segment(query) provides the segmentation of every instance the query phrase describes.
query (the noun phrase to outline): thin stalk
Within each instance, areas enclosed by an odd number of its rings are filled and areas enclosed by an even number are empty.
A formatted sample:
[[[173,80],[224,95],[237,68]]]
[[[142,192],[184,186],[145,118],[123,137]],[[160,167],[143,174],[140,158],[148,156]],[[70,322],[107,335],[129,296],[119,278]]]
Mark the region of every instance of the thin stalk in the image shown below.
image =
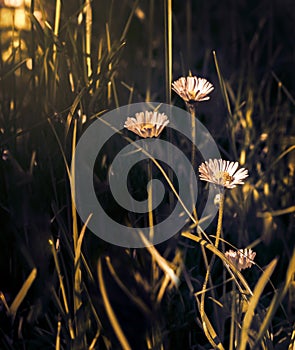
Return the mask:
[[[125,336],[112,307],[109,299],[104,280],[101,261],[99,258],[98,265],[98,276],[99,286],[106,312],[110,322],[118,339],[123,350],[131,350],[131,348],[127,339]]]
[[[164,32],[165,54],[165,71],[166,93],[166,102],[169,106],[171,103],[171,96],[172,74],[172,61],[173,63],[172,56],[172,0],[164,0]],[[172,140],[172,131],[168,128],[167,138],[170,143]],[[173,194],[171,192],[169,195],[170,209],[172,209],[173,198]],[[168,169],[168,175],[169,179],[173,179],[173,174],[172,169]],[[168,153],[168,164],[170,162],[172,155]]]
[[[192,142],[191,159],[191,163],[194,170],[196,166],[196,160],[194,146],[194,142],[196,138],[196,119],[195,121],[196,115],[196,108],[195,104],[187,103],[186,105],[189,112],[191,116],[191,130]],[[192,186],[194,173],[191,174],[190,185],[191,193],[192,205],[192,209],[193,215],[197,223],[198,221],[195,202],[195,195],[194,190]]]
[[[52,93],[53,91],[53,97],[55,101],[56,93],[57,73],[57,47],[54,40],[53,49],[53,60],[52,58],[54,72],[53,81],[53,88]],[[61,0],[56,0],[55,14],[54,31],[53,33],[55,37],[58,37],[59,31],[60,22],[61,12]]]
[[[200,309],[200,313],[203,323],[204,326],[205,324],[205,298],[207,286],[211,270],[215,260],[215,254],[214,254],[207,269],[205,279],[202,287],[201,296]],[[224,208],[224,195],[220,194],[219,212],[218,219],[217,229],[216,233],[216,237],[214,246],[217,250],[218,249],[219,241],[222,229],[223,210]],[[205,334],[206,332],[206,328],[204,328]],[[207,336],[208,338],[208,334],[206,334]]]
[[[148,207],[149,235],[149,239],[152,243],[153,242],[154,236],[154,229],[153,212],[152,203],[153,197],[152,190],[152,186],[148,186]],[[152,258],[151,263],[151,275],[152,295],[154,296],[156,282],[157,278],[156,279],[157,273],[157,268],[156,261],[154,255],[151,255]],[[148,161],[148,178],[149,184],[152,179],[152,163],[149,158]]]
[[[149,102],[151,98],[151,87],[152,67],[151,63],[153,54],[153,37],[154,17],[154,0],[150,0],[149,13],[148,34],[148,59],[147,76],[146,83],[147,87],[146,92],[146,102]]]
[[[192,54],[192,0],[187,0],[186,3],[186,31],[187,51],[187,63],[188,67],[191,67],[192,58],[191,60]]]
[[[35,41],[34,28],[34,24],[32,20],[31,23],[31,53],[32,67],[31,71],[32,77],[31,81],[32,85],[33,101],[36,100],[36,91],[35,87],[36,83],[35,78]],[[35,5],[35,1],[33,0],[31,0],[30,11],[30,13],[33,17]]]
[[[59,320],[57,325],[57,329],[56,344],[55,349],[58,350],[60,350],[60,339],[61,325],[61,321]]]
[[[76,145],[77,129],[77,119],[74,119],[73,135],[72,142],[72,170],[70,178],[70,180],[72,184],[71,189],[72,187],[72,194],[71,192],[72,198],[72,225],[73,233],[74,253],[77,245],[78,235],[77,216],[75,202],[76,204],[75,195],[75,190],[73,190],[75,185],[75,157],[74,157]]]
[[[236,308],[236,302],[235,298],[236,290],[236,285],[234,281],[232,281],[232,296],[231,315],[231,320],[230,329],[229,350],[234,350],[234,346],[235,330],[235,326]]]
[[[225,194],[221,193],[220,194],[219,211],[218,220],[216,236],[215,243],[215,247],[218,248],[220,238],[222,230],[222,224],[224,208],[224,195]]]
[[[171,95],[172,73],[172,0],[165,0],[164,4],[165,4],[164,12],[165,28],[165,52],[166,82],[166,102],[167,104],[171,104]]]
[[[186,103],[186,105],[187,109],[191,116],[191,130],[192,142],[191,159],[191,163],[194,170],[196,167],[196,159],[195,155],[194,146],[195,142],[194,141],[196,138],[196,104]],[[198,223],[198,218],[196,209],[195,196],[194,190],[192,186],[194,173],[191,174],[190,185],[192,205],[192,214],[195,219],[195,222]],[[201,246],[202,255],[203,257],[206,269],[208,272],[209,266],[208,259],[207,257],[205,247]],[[214,298],[213,285],[212,281],[209,275],[209,281],[212,288],[211,291],[212,298],[213,296]],[[199,237],[201,236],[201,233],[197,230]],[[216,307],[214,304],[214,308],[216,311]]]
[[[61,290],[66,315],[69,317],[68,320],[68,325],[71,339],[75,339],[75,335],[74,330],[72,325],[72,321],[70,317],[69,310],[69,306],[66,293],[65,287],[63,281],[63,276],[62,276],[59,263],[55,248],[52,240],[49,240],[49,244],[50,243],[56,269],[59,281],[59,285]]]
[[[149,220],[150,236],[150,240],[152,243],[154,236],[154,231],[153,212],[152,203],[153,197],[152,190],[152,186],[148,186],[148,216]],[[152,164],[150,161],[150,159],[148,159],[148,181],[151,181],[152,179]]]
[[[86,35],[85,42],[85,52],[86,58],[87,74],[88,79],[92,74],[91,59],[90,55],[91,51],[91,41],[92,21],[92,11],[91,2],[90,0],[86,0],[85,3],[86,20],[85,21],[85,37]]]

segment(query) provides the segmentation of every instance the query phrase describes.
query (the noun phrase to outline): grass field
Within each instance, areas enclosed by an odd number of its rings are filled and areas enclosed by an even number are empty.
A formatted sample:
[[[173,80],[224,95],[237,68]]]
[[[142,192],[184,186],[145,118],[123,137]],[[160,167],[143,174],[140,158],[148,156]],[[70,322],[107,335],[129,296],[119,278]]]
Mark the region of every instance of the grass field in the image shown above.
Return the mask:
[[[295,350],[295,344],[295,235],[295,122],[295,44],[295,2],[290,0],[251,1],[137,0],[76,0],[70,1],[52,0],[0,1],[0,291],[0,349],[136,349],[238,349]],[[244,184],[225,191],[219,206],[219,213],[203,233],[199,228],[197,219],[207,197],[208,184],[199,180],[196,216],[187,216],[187,225],[170,239],[158,245],[139,249],[122,247],[110,244],[91,233],[76,212],[70,168],[77,142],[89,126],[108,112],[118,107],[139,102],[157,102],[175,106],[193,113],[205,125],[218,146],[222,159],[237,162],[250,173]],[[151,170],[166,186],[165,200],[157,210],[141,214],[131,213],[117,205],[110,194],[108,176],[116,152],[138,137],[125,129],[102,148],[95,164],[93,181],[97,197],[110,217],[133,227],[148,227],[153,221],[161,221],[171,213],[170,201],[179,186],[170,168],[160,162],[166,178],[154,162],[143,161],[131,171],[134,197],[139,201],[147,198],[146,186]],[[214,85],[209,100],[198,103],[193,110],[172,88],[172,82],[183,76],[204,77]],[[199,177],[198,167],[204,160],[187,138],[171,130],[168,125],[158,138],[175,144],[192,163]],[[248,248],[257,253],[249,268],[243,270],[224,252]]]

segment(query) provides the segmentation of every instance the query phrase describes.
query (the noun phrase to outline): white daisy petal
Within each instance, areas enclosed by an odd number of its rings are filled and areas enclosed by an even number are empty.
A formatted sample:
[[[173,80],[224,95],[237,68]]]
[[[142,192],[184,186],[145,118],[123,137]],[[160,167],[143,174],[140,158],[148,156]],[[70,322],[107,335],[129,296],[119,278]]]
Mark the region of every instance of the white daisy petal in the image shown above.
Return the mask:
[[[160,113],[152,111],[147,111],[143,112],[135,113],[135,117],[128,117],[124,124],[124,127],[140,136],[144,138],[158,137],[163,130],[165,126],[169,123],[169,119],[164,113]]]
[[[186,77],[181,77],[176,81],[172,83],[172,89],[186,102],[198,102],[207,100],[210,98],[208,94],[213,91],[214,88],[212,84],[203,78],[199,78],[195,76],[190,76]]]
[[[255,252],[250,249],[240,249],[237,251],[230,250],[226,252],[225,251],[225,255],[230,262],[240,271],[243,269],[249,268],[253,265],[253,261],[256,255],[256,252]]]
[[[227,172],[228,172],[230,176],[234,176],[233,175],[236,171],[238,167],[239,163],[237,162],[233,163],[235,162],[231,162],[227,170]]]
[[[236,187],[236,185],[244,184],[243,180],[248,176],[248,169],[242,168],[237,171],[238,166],[238,162],[232,162],[220,159],[210,159],[206,161],[199,166],[199,173],[200,179],[209,182],[213,183],[219,186],[231,189]]]

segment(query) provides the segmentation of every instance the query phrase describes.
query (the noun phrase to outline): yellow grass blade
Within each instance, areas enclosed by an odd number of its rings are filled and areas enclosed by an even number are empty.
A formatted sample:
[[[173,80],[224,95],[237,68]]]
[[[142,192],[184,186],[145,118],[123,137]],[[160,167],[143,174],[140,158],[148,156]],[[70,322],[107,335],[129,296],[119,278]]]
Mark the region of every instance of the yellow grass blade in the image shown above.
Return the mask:
[[[56,344],[55,350],[60,350],[60,339],[61,325],[61,321],[58,321],[57,328]]]
[[[131,350],[131,348],[123,332],[119,323],[109,300],[104,280],[103,275],[101,263],[101,261],[99,258],[98,265],[98,276],[99,286],[102,296],[103,302],[105,306],[106,311],[111,324],[120,343],[123,350]]]
[[[55,266],[57,273],[59,281],[59,285],[61,290],[62,297],[65,309],[66,314],[68,317],[69,313],[69,306],[67,298],[67,296],[65,288],[63,281],[63,276],[62,276],[60,267],[55,247],[52,240],[49,240],[49,244],[51,245],[52,252],[54,260]],[[69,318],[68,321],[69,328],[71,339],[74,339],[75,337],[74,328],[73,330],[71,318]]]
[[[240,345],[239,350],[245,350],[247,346],[249,334],[250,327],[253,319],[255,315],[254,311],[259,302],[261,295],[273,272],[277,263],[278,259],[276,258],[269,264],[263,273],[256,285],[252,296],[248,305],[248,308],[245,315],[242,327],[241,334]]]
[[[76,247],[75,248],[75,252],[74,264],[75,268],[74,287],[74,298],[75,314],[80,307],[81,305],[80,295],[81,291],[81,276],[80,261],[82,244],[83,240],[86,230],[88,224],[92,216],[92,214],[90,214],[83,226],[80,234],[78,238]]]
[[[277,309],[288,290],[291,282],[295,273],[295,249],[294,251],[287,270],[285,281],[282,288],[275,294],[269,307],[262,323],[260,327],[259,332],[255,340],[255,344],[253,345],[259,344],[259,343],[269,326]]]
[[[142,232],[140,232],[140,236],[146,247],[146,248],[158,265],[162,270],[169,278],[173,283],[177,287],[179,283],[179,279],[178,276],[174,273],[173,269],[169,266],[166,260],[160,254],[157,250],[154,245],[151,245]]]
[[[215,65],[217,72],[218,77],[220,86],[221,87],[221,91],[223,95],[224,100],[225,100],[228,113],[231,118],[233,117],[231,108],[227,91],[225,83],[223,77],[222,77],[218,62],[216,53],[217,52],[213,51],[213,56]]]
[[[247,294],[251,295],[253,294],[248,284],[242,274],[236,268],[225,256],[222,252],[217,249],[214,245],[209,243],[205,240],[199,237],[194,235],[189,232],[185,231],[186,232],[182,232],[182,236],[183,236],[190,239],[195,241],[198,243],[202,246],[211,251],[223,261],[225,265],[229,267],[231,271],[233,271],[236,277],[237,276],[238,277],[242,284],[245,288]],[[240,289],[240,287],[238,283],[237,285],[243,295],[245,295],[245,291]]]
[[[111,274],[116,282],[123,291],[145,314],[150,314],[150,311],[147,305],[139,298],[131,292],[128,288],[121,280],[117,274],[111,262],[109,257],[106,257],[106,260],[107,266]]]
[[[295,212],[295,205],[284,209],[274,210],[276,211],[263,212],[259,212],[257,213],[257,217],[262,218],[267,218],[269,216],[273,216],[271,217],[284,215],[286,214],[290,214],[294,212]]]
[[[54,35],[57,36],[58,36],[59,30],[60,21],[61,9],[61,0],[56,0],[55,16],[54,31]],[[56,44],[54,44],[53,47],[53,65],[55,65],[56,56],[57,50]]]
[[[197,297],[196,299],[198,303],[199,310],[201,314],[202,322],[203,329],[206,336],[210,343],[214,348],[214,349],[225,350],[216,333],[214,329],[205,312],[200,310],[200,302]]]
[[[73,133],[72,140],[72,163],[71,168],[72,170],[70,178],[69,178],[71,186],[71,196],[72,202],[71,200],[72,220],[73,239],[74,249],[75,252],[78,238],[77,213],[76,212],[76,203],[75,182],[75,150],[76,146],[77,130],[77,121],[75,118],[74,123]]]
[[[7,312],[9,313],[9,307],[6,300],[5,296],[1,290],[0,293],[0,299],[2,302]]]
[[[88,350],[92,350],[95,349],[95,346],[100,335],[100,330],[97,330],[97,331],[94,338],[93,339],[90,345]]]
[[[20,305],[24,299],[29,290],[37,275],[37,270],[38,269],[34,268],[24,283],[21,288],[11,305],[9,309],[9,313],[12,317],[12,319],[14,319],[16,315],[18,309]]]
[[[131,12],[128,18],[122,34],[120,40],[121,41],[125,40],[126,36],[130,26],[131,22],[132,19],[139,2],[139,0],[136,0],[133,5]]]
[[[85,23],[86,29],[85,36],[86,34],[85,45],[86,62],[87,70],[87,75],[88,79],[90,77],[92,73],[91,60],[90,53],[91,55],[91,40],[92,20],[92,11],[91,2],[90,0],[86,0],[84,10],[86,14],[86,18]]]
[[[171,104],[171,95],[172,73],[172,0],[166,0],[164,1],[165,7],[165,41],[165,56],[166,78],[166,102],[167,104]]]

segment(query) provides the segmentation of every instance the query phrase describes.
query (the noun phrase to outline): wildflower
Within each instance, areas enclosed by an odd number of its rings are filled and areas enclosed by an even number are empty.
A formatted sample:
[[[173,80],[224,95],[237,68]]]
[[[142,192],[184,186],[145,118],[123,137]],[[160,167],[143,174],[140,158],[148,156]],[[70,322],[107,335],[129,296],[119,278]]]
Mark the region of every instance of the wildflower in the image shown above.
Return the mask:
[[[240,271],[243,269],[250,268],[256,255],[256,252],[255,252],[250,249],[240,249],[237,251],[230,250],[226,252],[225,251],[225,255],[230,262]]]
[[[202,101],[209,100],[210,96],[206,96],[211,92],[212,92],[214,88],[212,84],[203,78],[199,78],[195,76],[189,76],[187,77],[181,77],[176,81],[172,83],[172,88],[185,102],[189,103],[193,103]]]
[[[158,137],[163,130],[165,126],[169,123],[168,117],[164,113],[160,113],[152,111],[146,111],[144,112],[136,113],[134,117],[128,117],[124,125],[124,127],[140,136],[144,138],[153,137]]]
[[[205,181],[210,182],[222,187],[231,188],[229,189],[236,187],[236,185],[244,184],[243,180],[248,176],[248,170],[244,168],[240,168],[237,172],[238,162],[233,162],[227,161],[220,159],[209,159],[209,161],[206,161],[199,166],[200,179]]]

